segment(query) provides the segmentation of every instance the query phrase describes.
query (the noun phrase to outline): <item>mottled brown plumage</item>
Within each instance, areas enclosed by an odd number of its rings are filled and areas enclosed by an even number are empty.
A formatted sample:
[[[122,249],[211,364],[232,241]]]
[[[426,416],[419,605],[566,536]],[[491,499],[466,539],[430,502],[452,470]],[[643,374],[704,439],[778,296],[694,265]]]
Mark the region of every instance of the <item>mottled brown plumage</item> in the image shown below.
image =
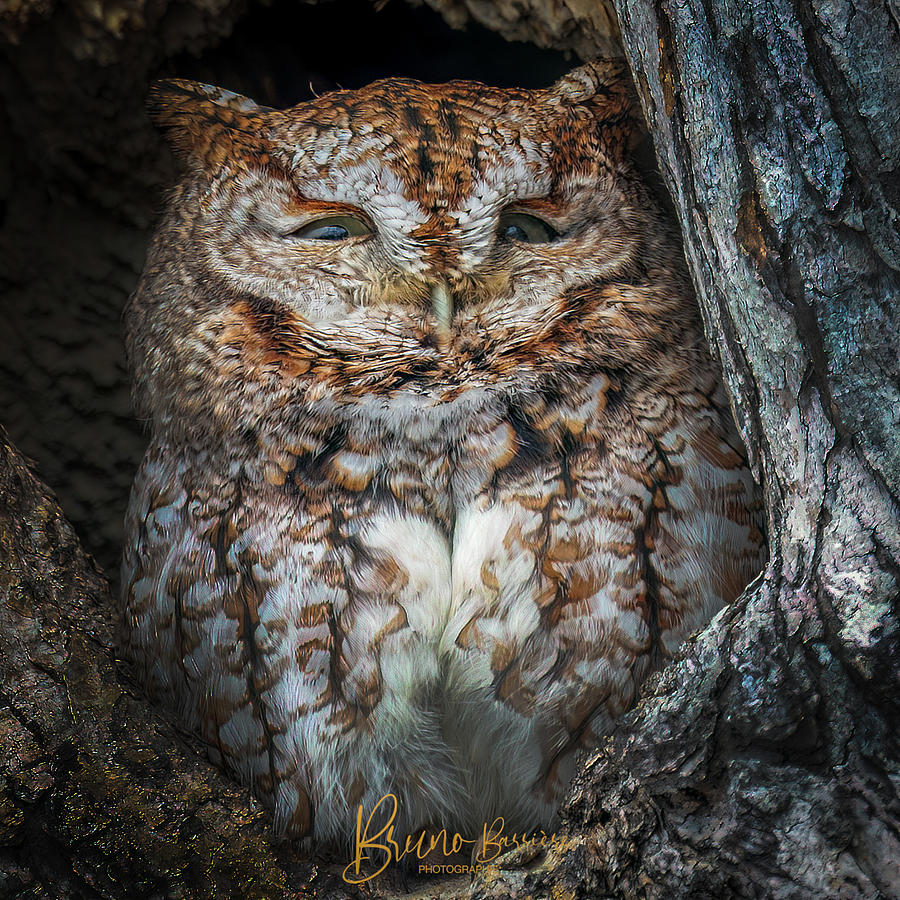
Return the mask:
[[[399,79],[333,93],[283,111],[267,110],[214,87],[164,82],[153,96],[154,115],[185,164],[126,316],[138,407],[151,423],[153,441],[134,485],[123,568],[125,643],[153,693],[173,704],[224,764],[254,787],[284,832],[323,841],[351,840],[358,803],[368,810],[388,791],[399,797],[398,834],[439,825],[471,833],[501,814],[513,830],[549,824],[571,773],[574,750],[592,744],[633,701],[646,674],[741,590],[761,565],[760,509],[715,368],[708,356],[678,243],[627,158],[637,125],[627,80],[617,65],[595,62],[542,91],[501,90],[463,81],[435,86]]]

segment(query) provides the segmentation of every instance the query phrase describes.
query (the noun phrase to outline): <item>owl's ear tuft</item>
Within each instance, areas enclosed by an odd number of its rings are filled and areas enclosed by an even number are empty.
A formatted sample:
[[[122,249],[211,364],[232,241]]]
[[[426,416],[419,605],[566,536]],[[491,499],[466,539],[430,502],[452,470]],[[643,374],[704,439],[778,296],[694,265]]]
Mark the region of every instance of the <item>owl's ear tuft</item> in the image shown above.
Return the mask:
[[[646,127],[627,63],[621,59],[599,59],[580,66],[557,81],[550,90],[563,105],[584,106],[591,110],[603,135],[604,142],[617,155],[626,155],[639,143],[646,133]]]
[[[264,152],[264,134],[268,114],[274,111],[258,105],[249,98],[215,86],[179,79],[156,81],[152,86],[147,99],[147,107],[151,120],[165,135],[171,147],[181,159],[211,165],[221,164],[228,155],[240,150],[245,153]]]

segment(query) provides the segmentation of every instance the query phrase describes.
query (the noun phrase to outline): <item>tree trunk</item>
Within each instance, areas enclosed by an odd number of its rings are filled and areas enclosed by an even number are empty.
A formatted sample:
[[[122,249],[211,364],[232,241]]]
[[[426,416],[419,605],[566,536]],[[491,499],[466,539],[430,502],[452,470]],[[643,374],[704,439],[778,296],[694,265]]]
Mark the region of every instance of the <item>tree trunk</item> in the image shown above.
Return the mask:
[[[419,897],[900,897],[899,645],[900,319],[898,204],[900,21],[890,4],[771,0],[617,0],[619,26],[657,151],[661,175],[674,201],[711,345],[719,354],[737,417],[768,500],[771,558],[764,575],[647,687],[644,699],[586,764],[564,809],[559,844],[549,851],[515,853],[470,888],[436,883]],[[67,897],[353,897],[334,865],[308,861],[266,839],[264,820],[247,795],[210,768],[187,738],[149,709],[115,665],[108,591],[50,496],[4,444],[0,469],[0,896]],[[0,191],[7,205],[3,267],[21,364],[0,358],[0,369],[25,378],[35,339],[67,348],[70,361],[28,382],[13,410],[25,422],[47,390],[77,418],[93,391],[115,396],[98,431],[128,459],[141,444],[127,416],[116,346],[96,366],[82,339],[59,328],[70,296],[87,318],[116,317],[136,274],[161,162],[138,110],[148,77],[183,46],[201,47],[232,28],[243,5],[190,0],[183,4],[104,4],[97,19],[88,7],[25,2],[0,14],[11,45],[0,70],[6,105],[0,125],[15,137],[21,152],[0,154]],[[590,56],[613,47],[618,35],[607,4],[564,0],[427,0],[457,27],[470,17],[505,35]],[[68,446],[59,431],[45,466],[79,471],[93,433]],[[105,485],[103,467],[92,465],[72,502]],[[63,278],[57,242],[74,223],[85,235],[71,242]],[[80,523],[111,521],[115,497],[91,515],[72,507]],[[50,58],[56,77],[38,72]]]

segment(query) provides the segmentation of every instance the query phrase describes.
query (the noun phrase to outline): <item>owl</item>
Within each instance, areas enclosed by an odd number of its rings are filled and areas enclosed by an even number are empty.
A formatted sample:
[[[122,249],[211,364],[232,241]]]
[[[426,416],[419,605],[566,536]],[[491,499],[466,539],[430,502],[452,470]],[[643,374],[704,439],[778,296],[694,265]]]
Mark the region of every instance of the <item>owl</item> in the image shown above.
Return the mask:
[[[545,90],[499,89],[461,80],[439,85],[392,78],[276,110],[216,87],[173,79],[155,86],[150,109],[181,162],[181,173],[151,243],[143,275],[126,311],[127,346],[139,413],[150,423],[151,442],[132,488],[122,570],[123,646],[152,697],[169,705],[206,742],[212,759],[249,785],[272,814],[276,832],[323,848],[351,841],[358,819],[393,794],[398,837],[442,828],[469,835],[501,815],[509,832],[551,826],[579,749],[593,745],[634,702],[643,679],[745,587],[763,561],[760,504],[702,329],[679,242],[630,159],[641,121],[624,65],[602,61],[584,65]]]

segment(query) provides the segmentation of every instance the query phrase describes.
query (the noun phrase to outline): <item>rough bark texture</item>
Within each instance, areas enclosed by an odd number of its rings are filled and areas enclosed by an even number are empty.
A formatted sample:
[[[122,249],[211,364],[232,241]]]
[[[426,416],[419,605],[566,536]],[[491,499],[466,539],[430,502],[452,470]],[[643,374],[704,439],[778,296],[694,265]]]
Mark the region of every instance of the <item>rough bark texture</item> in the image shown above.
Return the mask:
[[[605,56],[621,57],[623,52],[613,0],[527,0],[423,0],[438,12],[455,28],[463,28],[473,20],[511,40],[529,41],[543,47],[551,47],[574,52],[584,59]]]
[[[558,850],[516,856],[476,884],[422,887],[416,897],[900,897],[900,802],[898,798],[900,520],[898,206],[900,23],[891,3],[769,0],[617,0],[620,28],[656,145],[663,180],[674,198],[711,343],[719,352],[739,422],[768,498],[772,557],[763,577],[650,685],[641,704],[587,762],[564,811]],[[332,866],[312,864],[267,841],[261,814],[241,791],[217,775],[183,736],[149,710],[115,665],[107,590],[53,501],[6,446],[0,453],[0,777],[0,896],[352,896]],[[128,418],[124,377],[108,362],[119,354],[60,332],[70,291],[87,321],[116,318],[137,271],[161,166],[137,100],[151,71],[186,44],[200,48],[233,26],[244,6],[225,2],[54,4],[52,0],[4,7],[0,22],[13,39],[0,68],[5,105],[0,128],[17,140],[18,153],[0,152],[0,193],[6,200],[4,291],[21,361],[0,360],[12,376],[26,371],[42,340],[65,346],[68,360],[24,385],[13,409],[25,422],[52,392],[68,418],[110,416],[107,455],[132,460],[141,442]],[[427,0],[457,27],[472,17],[505,35],[590,56],[610,44],[606,5],[565,0]],[[105,483],[130,480],[130,465],[113,475],[91,460],[90,430],[68,444],[58,423],[44,466],[85,482],[72,496],[78,521],[103,521]],[[78,497],[97,497],[94,517],[77,508]],[[52,270],[65,236],[67,268]],[[37,74],[51,60],[56,78]]]

